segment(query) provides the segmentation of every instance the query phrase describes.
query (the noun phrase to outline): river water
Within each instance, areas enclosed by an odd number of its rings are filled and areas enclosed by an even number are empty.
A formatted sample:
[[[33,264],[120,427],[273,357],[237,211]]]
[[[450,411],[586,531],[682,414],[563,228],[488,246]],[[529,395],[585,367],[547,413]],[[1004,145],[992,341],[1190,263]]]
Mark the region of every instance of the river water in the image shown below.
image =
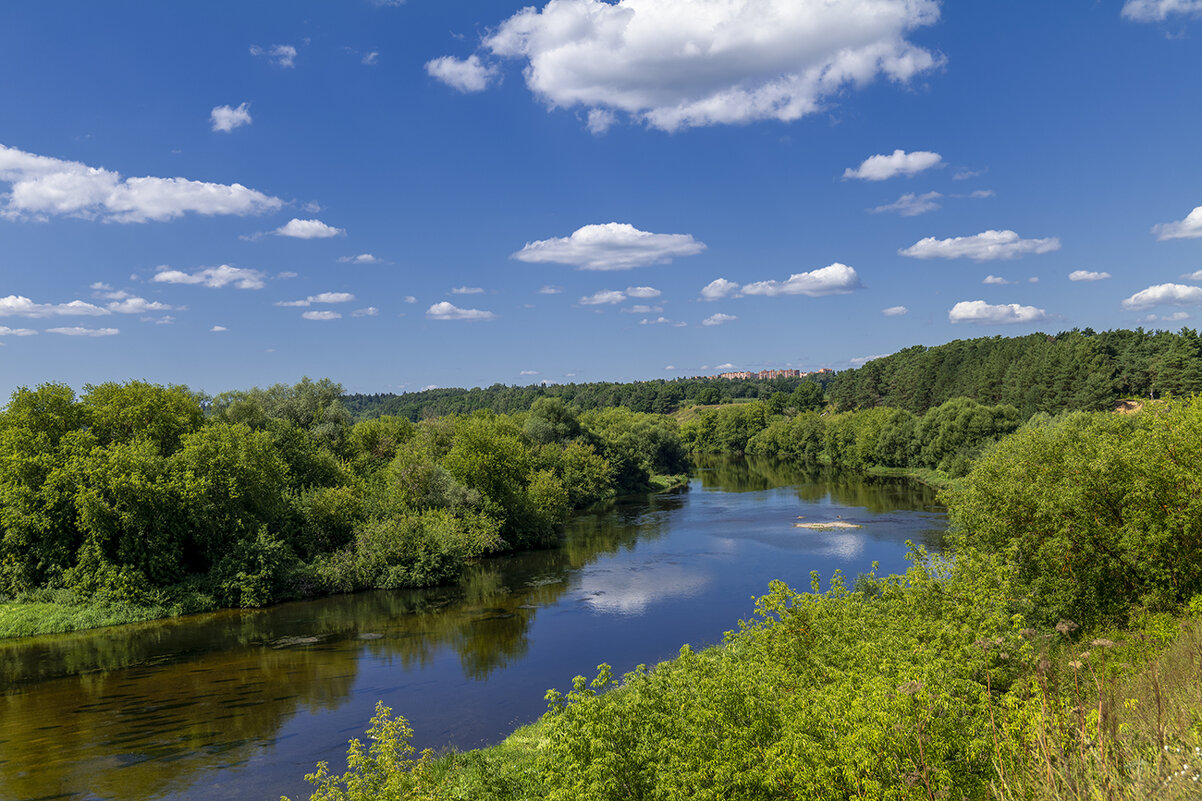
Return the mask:
[[[905,570],[906,539],[937,548],[946,520],[930,489],[904,481],[867,480],[844,473],[806,473],[771,461],[714,459],[700,465],[686,492],[623,499],[605,510],[573,519],[558,549],[491,559],[473,567],[462,586],[421,591],[359,593],[250,611],[234,611],[0,644],[0,798],[21,801],[116,799],[121,801],[308,798],[304,775],[323,759],[341,771],[348,739],[362,735],[379,699],[410,720],[416,746],[468,748],[497,741],[545,711],[544,693],[608,661],[618,673],[672,657],[685,642],[698,648],[719,642],[776,578],[806,589],[815,570],[827,581],[837,569],[852,579],[878,561],[882,573]],[[800,515],[807,523],[839,519],[862,528],[817,532],[793,527]]]

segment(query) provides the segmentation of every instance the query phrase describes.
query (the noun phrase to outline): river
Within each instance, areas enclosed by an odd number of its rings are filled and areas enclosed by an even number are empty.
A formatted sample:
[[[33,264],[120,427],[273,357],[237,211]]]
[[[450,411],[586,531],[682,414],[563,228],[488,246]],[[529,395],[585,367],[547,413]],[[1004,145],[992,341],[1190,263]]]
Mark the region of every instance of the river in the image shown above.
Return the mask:
[[[171,800],[308,798],[303,775],[324,759],[341,771],[348,739],[362,735],[379,699],[410,720],[418,748],[454,745],[463,749],[494,742],[545,711],[544,693],[608,661],[618,673],[673,657],[684,642],[700,648],[720,641],[776,578],[807,589],[814,570],[826,581],[839,569],[851,580],[878,560],[882,573],[905,570],[906,539],[937,548],[946,522],[931,490],[902,480],[868,480],[846,473],[808,473],[766,460],[703,460],[685,492],[622,499],[604,510],[571,520],[560,548],[491,559],[474,566],[461,586],[418,591],[368,593],[0,643],[0,798],[13,801]],[[837,520],[862,527],[819,532],[793,527],[800,516],[807,522]]]

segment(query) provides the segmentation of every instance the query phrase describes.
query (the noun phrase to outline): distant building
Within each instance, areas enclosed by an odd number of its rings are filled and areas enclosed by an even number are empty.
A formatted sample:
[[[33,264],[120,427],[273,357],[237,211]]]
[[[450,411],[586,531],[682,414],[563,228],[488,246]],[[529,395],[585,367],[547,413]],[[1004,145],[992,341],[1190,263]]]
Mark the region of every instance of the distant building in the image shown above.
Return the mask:
[[[778,369],[762,370],[757,372],[747,371],[731,371],[707,377],[711,379],[723,379],[728,380],[751,379],[767,380],[778,378],[796,378],[814,375],[823,375],[833,373],[831,368],[822,368],[816,371],[805,372],[795,369]]]

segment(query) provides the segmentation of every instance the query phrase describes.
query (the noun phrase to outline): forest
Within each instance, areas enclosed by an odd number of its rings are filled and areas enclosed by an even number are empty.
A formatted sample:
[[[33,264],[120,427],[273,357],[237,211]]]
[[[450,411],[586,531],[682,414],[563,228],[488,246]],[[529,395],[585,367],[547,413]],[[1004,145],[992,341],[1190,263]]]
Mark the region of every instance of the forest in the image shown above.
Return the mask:
[[[690,468],[674,419],[614,408],[579,413],[556,398],[541,398],[520,415],[501,415],[486,411],[428,419],[418,423],[389,415],[353,423],[335,382],[307,381],[204,398],[183,387],[132,382],[88,386],[78,398],[63,384],[17,390],[0,417],[0,597],[0,635],[18,635],[232,606],[253,607],[288,599],[370,588],[422,587],[455,580],[468,561],[494,552],[550,546],[570,512],[619,494],[665,487]]]

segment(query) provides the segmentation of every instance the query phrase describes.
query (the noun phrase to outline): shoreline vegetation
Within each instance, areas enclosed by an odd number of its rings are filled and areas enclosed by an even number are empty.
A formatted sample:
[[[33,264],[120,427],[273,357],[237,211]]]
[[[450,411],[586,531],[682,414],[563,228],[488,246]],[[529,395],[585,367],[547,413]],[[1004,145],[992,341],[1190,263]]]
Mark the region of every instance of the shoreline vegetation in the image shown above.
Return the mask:
[[[0,633],[21,634],[12,624],[72,626],[374,588],[418,587],[454,581],[468,562],[494,553],[552,545],[567,515],[618,494],[679,487],[693,454],[750,454],[806,466],[917,480],[938,488],[952,525],[944,552],[914,551],[906,574],[813,580],[807,593],[776,582],[724,645],[615,678],[607,666],[548,696],[548,715],[497,746],[479,751],[412,754],[405,719],[380,706],[365,745],[352,743],[345,774],[317,768],[313,801],[439,798],[537,798],[1092,799],[1195,798],[1202,779],[1202,452],[1202,341],[1185,328],[1179,333],[1122,331],[984,338],[905,350],[827,379],[719,380],[442,391],[437,397],[347,396],[329,380],[203,397],[185,389],[134,382],[87,387],[79,398],[61,384],[18,390],[0,418]]]

